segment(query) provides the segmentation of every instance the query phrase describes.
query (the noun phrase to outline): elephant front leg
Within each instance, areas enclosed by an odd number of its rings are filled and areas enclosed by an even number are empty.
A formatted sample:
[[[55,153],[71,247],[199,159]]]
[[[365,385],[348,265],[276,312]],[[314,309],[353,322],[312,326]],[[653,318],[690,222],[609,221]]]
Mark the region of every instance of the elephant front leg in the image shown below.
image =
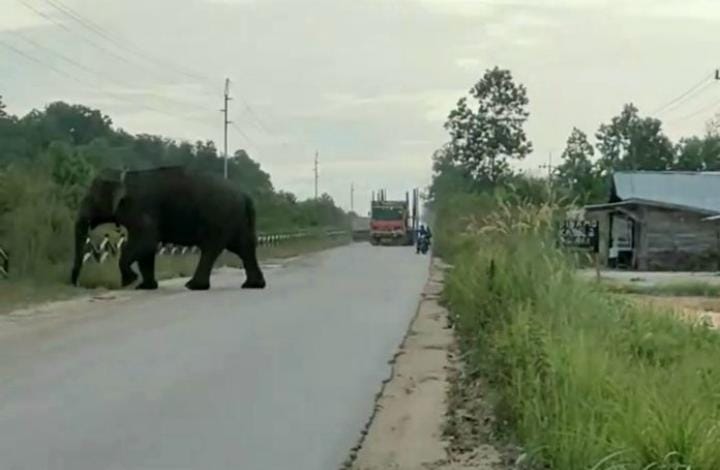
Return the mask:
[[[126,287],[137,281],[138,275],[132,270],[132,265],[135,260],[134,255],[134,251],[129,244],[123,247],[119,261],[119,267],[121,275],[121,283],[122,287]]]
[[[186,287],[191,290],[208,290],[210,287],[210,275],[213,267],[216,260],[223,251],[223,247],[219,246],[211,246],[202,248],[200,260],[193,277],[186,283]]]
[[[154,250],[142,255],[138,261],[138,264],[143,281],[137,286],[137,289],[144,290],[154,290],[158,288],[158,284],[155,277],[155,262],[156,254]]]

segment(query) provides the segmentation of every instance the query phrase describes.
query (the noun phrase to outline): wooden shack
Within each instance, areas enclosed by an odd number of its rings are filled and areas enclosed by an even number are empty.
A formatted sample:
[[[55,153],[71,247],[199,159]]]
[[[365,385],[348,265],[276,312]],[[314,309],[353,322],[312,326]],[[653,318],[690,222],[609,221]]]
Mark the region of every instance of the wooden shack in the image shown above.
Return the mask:
[[[609,267],[642,270],[674,270],[703,271],[720,269],[720,221],[715,220],[714,216],[720,215],[720,173],[712,172],[618,172],[613,175],[608,203],[590,205],[585,208],[588,217],[599,221],[599,256]]]

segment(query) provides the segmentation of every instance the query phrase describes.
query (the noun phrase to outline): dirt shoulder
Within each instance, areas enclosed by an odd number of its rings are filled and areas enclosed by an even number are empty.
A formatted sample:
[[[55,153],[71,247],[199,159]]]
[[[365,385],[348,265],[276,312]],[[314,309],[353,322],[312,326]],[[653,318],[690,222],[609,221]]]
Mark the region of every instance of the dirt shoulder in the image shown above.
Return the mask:
[[[470,452],[456,453],[450,439],[446,434],[448,428],[449,404],[457,405],[453,392],[453,382],[458,378],[458,365],[456,360],[454,334],[449,326],[447,310],[438,303],[439,295],[442,291],[444,267],[439,261],[433,261],[430,279],[425,288],[418,312],[394,361],[392,377],[385,385],[376,403],[375,413],[363,440],[353,453],[347,467],[356,470],[380,470],[429,469],[434,470],[499,469],[502,460],[499,452],[491,445],[479,443]]]

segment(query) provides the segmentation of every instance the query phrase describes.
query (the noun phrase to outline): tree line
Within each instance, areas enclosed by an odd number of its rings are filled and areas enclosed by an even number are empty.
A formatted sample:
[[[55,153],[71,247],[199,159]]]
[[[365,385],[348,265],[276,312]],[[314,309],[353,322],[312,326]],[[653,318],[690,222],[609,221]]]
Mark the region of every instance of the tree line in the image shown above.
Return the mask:
[[[35,271],[36,266],[63,261],[67,254],[74,213],[91,179],[101,170],[107,168],[147,169],[160,166],[181,165],[193,171],[223,175],[224,161],[212,141],[185,142],[150,134],[132,134],[113,125],[111,118],[99,110],[82,105],[58,101],[20,116],[9,114],[0,95],[0,244],[11,251],[15,260],[24,260],[26,271]],[[254,198],[258,209],[258,227],[260,231],[281,231],[347,225],[347,215],[326,193],[317,199],[298,200],[295,195],[275,188],[268,173],[244,150],[237,150],[228,161],[228,178]],[[15,269],[24,269],[16,264]]]
[[[486,72],[449,114],[445,126],[449,135],[448,142],[433,155],[433,167],[434,175],[430,193],[432,197],[444,191],[478,191],[511,187],[514,191],[538,198],[538,192],[546,191],[547,181],[525,176],[513,169],[511,164],[523,159],[532,152],[533,148],[525,133],[524,126],[529,115],[527,91],[524,85],[515,82],[510,71],[496,67]],[[635,104],[629,103],[624,105],[620,113],[596,129],[594,146],[585,132],[577,128],[571,130],[561,157],[563,162],[551,171],[552,185],[556,191],[580,204],[604,201],[607,197],[609,177],[614,171],[629,170],[643,170],[720,171],[720,120],[709,121],[704,135],[682,138],[676,144],[663,132],[661,119],[641,115]]]

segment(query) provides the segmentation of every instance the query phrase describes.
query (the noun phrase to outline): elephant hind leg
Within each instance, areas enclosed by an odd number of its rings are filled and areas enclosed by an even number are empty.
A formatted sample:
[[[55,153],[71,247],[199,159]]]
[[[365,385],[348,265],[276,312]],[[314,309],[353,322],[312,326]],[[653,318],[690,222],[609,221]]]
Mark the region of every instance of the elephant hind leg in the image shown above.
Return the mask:
[[[214,245],[210,245],[201,248],[201,254],[200,259],[193,277],[186,283],[186,287],[191,290],[208,290],[210,287],[210,275],[215,262],[223,250],[223,246]]]
[[[246,280],[241,287],[247,289],[262,289],[266,287],[266,282],[258,262],[256,252],[256,245],[253,240],[246,240],[250,237],[239,237],[228,246],[228,250],[234,253],[241,258],[246,275]]]

